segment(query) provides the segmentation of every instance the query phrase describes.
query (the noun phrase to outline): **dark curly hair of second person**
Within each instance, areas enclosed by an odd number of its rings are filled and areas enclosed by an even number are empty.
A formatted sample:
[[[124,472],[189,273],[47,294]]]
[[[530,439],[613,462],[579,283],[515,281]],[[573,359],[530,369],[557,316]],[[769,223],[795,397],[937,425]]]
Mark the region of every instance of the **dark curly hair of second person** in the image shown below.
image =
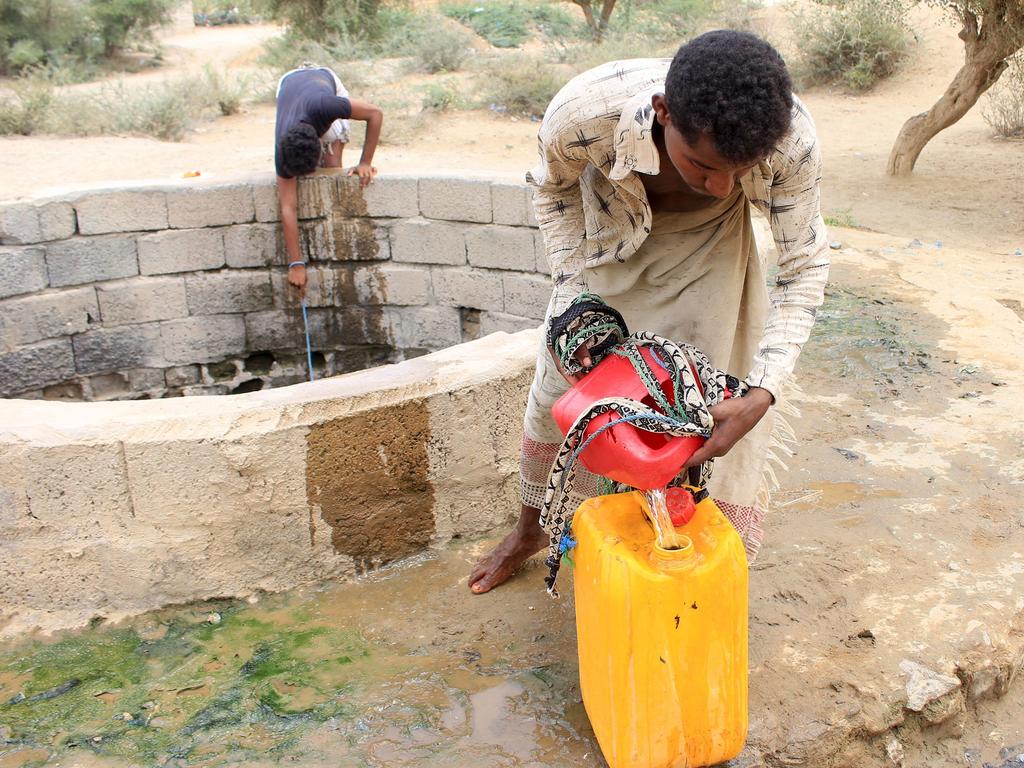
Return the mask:
[[[318,166],[321,154],[321,141],[312,125],[305,123],[299,123],[285,134],[281,141],[281,155],[283,168],[292,177],[302,176],[312,173]]]
[[[666,99],[673,124],[690,144],[695,143],[701,134],[708,134],[720,154],[727,160],[738,163],[756,162],[766,157],[790,127],[793,101],[792,82],[782,57],[769,43],[752,34],[728,30],[718,30],[703,34],[680,47],[671,64],[666,80]]]

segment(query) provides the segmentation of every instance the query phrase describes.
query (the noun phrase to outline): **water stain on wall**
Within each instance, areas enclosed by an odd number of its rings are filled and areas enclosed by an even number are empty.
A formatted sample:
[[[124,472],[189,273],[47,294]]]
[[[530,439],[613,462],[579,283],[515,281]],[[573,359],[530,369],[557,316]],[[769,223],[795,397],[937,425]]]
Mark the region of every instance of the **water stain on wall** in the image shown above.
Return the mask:
[[[430,541],[434,532],[434,490],[428,476],[429,466],[427,446],[430,437],[429,414],[424,400],[367,412],[313,426],[307,438],[307,497],[310,505],[320,507],[322,520],[329,525],[335,552],[353,557],[357,570],[364,571],[422,550]]]

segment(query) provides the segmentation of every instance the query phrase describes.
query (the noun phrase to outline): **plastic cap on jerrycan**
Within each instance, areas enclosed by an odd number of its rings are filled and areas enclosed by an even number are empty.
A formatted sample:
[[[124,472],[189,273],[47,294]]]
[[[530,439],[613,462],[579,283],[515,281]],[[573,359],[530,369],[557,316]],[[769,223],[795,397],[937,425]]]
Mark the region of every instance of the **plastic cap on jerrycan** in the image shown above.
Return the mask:
[[[595,438],[579,456],[583,464],[591,472],[637,488],[647,490],[666,486],[679,472],[683,465],[704,442],[704,438],[670,436],[641,430],[629,423],[621,423],[607,429]],[[656,404],[627,358],[614,354],[609,354],[556,402],[552,409],[553,416],[563,434],[567,434],[576,419],[596,402],[609,397],[629,397],[657,410]],[[668,400],[674,404],[672,384],[668,370],[655,356],[649,346],[639,350],[655,375]],[[621,416],[613,411],[593,418],[585,432],[584,441]]]

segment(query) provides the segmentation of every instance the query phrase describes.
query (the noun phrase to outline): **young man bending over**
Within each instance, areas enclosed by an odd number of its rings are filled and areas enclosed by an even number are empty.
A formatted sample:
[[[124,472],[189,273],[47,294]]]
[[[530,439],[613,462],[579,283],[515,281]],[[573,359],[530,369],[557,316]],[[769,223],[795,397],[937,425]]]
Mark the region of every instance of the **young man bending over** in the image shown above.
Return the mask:
[[[554,282],[547,320],[560,316],[581,292],[596,293],[621,313],[632,331],[646,330],[699,347],[717,368],[747,379],[749,395],[727,400],[710,410],[715,422],[712,435],[686,466],[719,456],[709,489],[742,537],[751,558],[762,539],[762,519],[772,476],[766,469],[772,450],[788,432],[772,404],[780,397],[821,305],[829,266],[826,232],[819,208],[820,156],[813,121],[796,97],[783,59],[768,43],[750,34],[715,30],[682,45],[673,60],[632,60],[612,62],[575,77],[553,98],[540,129],[540,160],[527,179],[535,187],[534,204]],[[538,520],[548,474],[563,438],[549,410],[569,384],[543,340],[525,415],[521,470],[521,512],[518,526],[474,568],[468,583],[474,593],[484,593],[508,579],[525,560],[548,543]],[[751,208],[769,217],[780,266],[769,293],[752,231]],[[586,343],[576,354],[584,368],[591,367]],[[592,474],[584,495],[597,492]]]
[[[361,120],[367,123],[360,162],[348,174],[358,176],[364,188],[371,182],[377,171],[371,164],[380,135],[383,119],[382,110],[367,102],[350,99],[346,90],[334,72],[324,67],[305,66],[285,74],[278,84],[275,138],[275,159],[278,195],[281,210],[283,230],[289,265],[289,282],[304,295],[306,283],[305,265],[300,255],[297,214],[297,177],[312,173],[318,167],[342,167],[342,152],[349,138],[349,119]]]

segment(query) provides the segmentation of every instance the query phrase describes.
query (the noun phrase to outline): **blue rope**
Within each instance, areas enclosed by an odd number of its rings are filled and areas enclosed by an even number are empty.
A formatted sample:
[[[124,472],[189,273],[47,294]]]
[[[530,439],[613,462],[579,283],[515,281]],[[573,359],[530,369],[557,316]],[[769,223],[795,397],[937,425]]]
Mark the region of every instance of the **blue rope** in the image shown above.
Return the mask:
[[[307,303],[304,297],[301,302],[302,312],[304,324],[309,378],[310,381],[314,381],[315,377],[314,374],[311,349],[311,344],[308,317]]]

